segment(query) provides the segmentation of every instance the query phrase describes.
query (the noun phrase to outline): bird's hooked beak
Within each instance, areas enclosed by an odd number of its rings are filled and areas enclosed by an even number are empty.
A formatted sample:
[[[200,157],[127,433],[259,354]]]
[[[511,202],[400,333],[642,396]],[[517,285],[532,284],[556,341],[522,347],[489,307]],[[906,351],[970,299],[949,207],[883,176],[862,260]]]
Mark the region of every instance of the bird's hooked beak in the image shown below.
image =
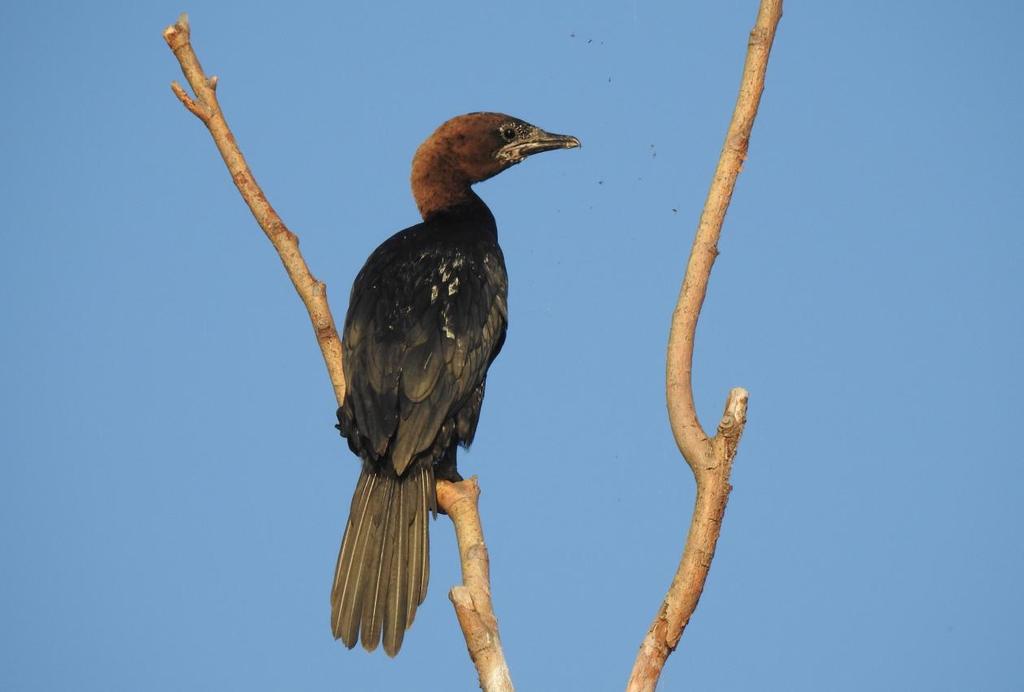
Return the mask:
[[[577,148],[581,146],[580,141],[574,136],[550,133],[544,131],[539,128],[533,127],[525,136],[521,136],[502,147],[497,153],[497,158],[502,161],[510,163],[519,163],[527,157],[539,153],[559,149]]]

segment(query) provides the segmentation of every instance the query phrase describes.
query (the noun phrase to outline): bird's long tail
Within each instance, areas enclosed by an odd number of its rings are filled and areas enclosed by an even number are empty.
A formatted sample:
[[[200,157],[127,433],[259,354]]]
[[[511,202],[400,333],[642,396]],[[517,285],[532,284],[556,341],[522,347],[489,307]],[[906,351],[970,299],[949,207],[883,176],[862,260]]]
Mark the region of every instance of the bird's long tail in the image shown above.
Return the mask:
[[[411,626],[418,606],[425,599],[429,575],[428,511],[437,514],[432,464],[426,463],[415,464],[399,477],[388,471],[380,471],[365,463],[352,499],[349,518],[340,550],[331,597],[333,635],[351,649],[360,637],[364,648],[373,652],[383,636],[384,651],[394,657],[401,647],[405,630]]]

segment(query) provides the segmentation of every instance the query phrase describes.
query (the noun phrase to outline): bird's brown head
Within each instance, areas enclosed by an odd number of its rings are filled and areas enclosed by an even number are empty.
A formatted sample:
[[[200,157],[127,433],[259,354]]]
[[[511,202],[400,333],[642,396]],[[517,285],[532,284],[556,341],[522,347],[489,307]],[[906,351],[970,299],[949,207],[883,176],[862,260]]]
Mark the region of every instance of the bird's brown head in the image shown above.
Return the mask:
[[[424,219],[438,212],[471,198],[470,185],[487,179],[537,153],[558,149],[580,147],[577,137],[550,133],[519,119],[499,113],[471,113],[453,118],[440,126],[418,149],[413,159],[412,185],[417,204]]]

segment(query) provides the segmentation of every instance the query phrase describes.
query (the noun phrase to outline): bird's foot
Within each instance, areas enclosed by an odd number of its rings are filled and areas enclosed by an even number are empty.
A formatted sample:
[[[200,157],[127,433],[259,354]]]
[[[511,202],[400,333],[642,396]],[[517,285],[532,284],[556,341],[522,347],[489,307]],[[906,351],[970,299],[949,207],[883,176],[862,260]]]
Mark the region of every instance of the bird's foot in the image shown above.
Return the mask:
[[[456,466],[453,464],[443,464],[436,467],[434,473],[435,480],[442,480],[454,483],[462,482],[464,479],[458,472]]]

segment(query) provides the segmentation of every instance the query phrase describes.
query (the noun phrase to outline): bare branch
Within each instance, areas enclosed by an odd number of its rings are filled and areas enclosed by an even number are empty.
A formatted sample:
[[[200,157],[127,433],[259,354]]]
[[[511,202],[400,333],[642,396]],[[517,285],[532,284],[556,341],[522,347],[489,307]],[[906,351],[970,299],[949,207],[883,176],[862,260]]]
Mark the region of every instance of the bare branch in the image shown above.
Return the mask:
[[[216,93],[217,78],[206,76],[190,42],[190,30],[187,15],[182,14],[176,23],[167,27],[163,32],[165,40],[179,62],[183,73],[195,95],[192,99],[177,82],[172,82],[172,89],[181,102],[206,125],[240,193],[260,226],[276,249],[296,290],[306,307],[331,380],[338,405],[343,404],[345,389],[341,344],[327,300],[326,285],[312,275],[300,251],[298,237],[290,231],[270,204],[255,179],[232,133],[220,108]]]
[[[761,0],[756,23],[751,33],[738,99],[698,226],[676,308],[673,315],[667,355],[666,390],[669,416],[676,443],[693,473],[697,484],[695,506],[682,558],[666,596],[641,645],[627,688],[631,692],[654,691],[667,657],[674,651],[701,595],[721,529],[721,523],[731,487],[729,481],[734,456],[746,422],[748,393],[742,388],[731,390],[716,436],[709,439],[698,421],[692,393],[692,363],[696,328],[715,258],[724,219],[744,160],[762,92],[769,54],[782,12],[782,0]]]
[[[469,653],[478,671],[480,686],[485,692],[511,692],[513,688],[508,667],[504,657],[491,598],[488,555],[478,509],[479,487],[476,476],[458,483],[437,482],[438,507],[449,515],[455,525],[463,576],[463,585],[454,587],[448,592],[464,634]]]

